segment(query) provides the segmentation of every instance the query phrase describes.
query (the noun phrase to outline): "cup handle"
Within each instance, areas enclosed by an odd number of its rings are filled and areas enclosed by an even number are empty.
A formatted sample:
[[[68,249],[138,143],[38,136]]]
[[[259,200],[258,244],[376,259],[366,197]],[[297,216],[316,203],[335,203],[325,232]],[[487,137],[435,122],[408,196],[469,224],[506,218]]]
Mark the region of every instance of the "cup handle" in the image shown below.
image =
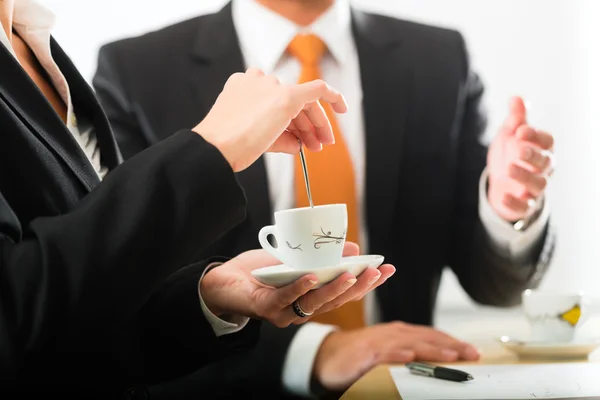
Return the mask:
[[[282,262],[281,255],[279,251],[270,244],[267,238],[270,234],[275,236],[275,226],[271,225],[272,226],[266,226],[262,228],[259,232],[258,237],[261,247]]]

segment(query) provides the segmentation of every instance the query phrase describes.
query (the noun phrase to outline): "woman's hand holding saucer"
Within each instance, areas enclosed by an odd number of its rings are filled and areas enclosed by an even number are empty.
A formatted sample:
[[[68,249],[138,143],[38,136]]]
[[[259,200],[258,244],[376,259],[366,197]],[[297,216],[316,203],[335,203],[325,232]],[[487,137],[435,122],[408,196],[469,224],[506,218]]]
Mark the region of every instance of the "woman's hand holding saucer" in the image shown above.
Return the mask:
[[[319,289],[311,290],[319,283],[315,274],[308,274],[281,288],[275,288],[262,284],[252,277],[251,272],[256,269],[280,264],[281,262],[264,250],[253,250],[244,253],[223,264],[207,272],[201,282],[200,291],[205,304],[217,316],[228,314],[239,315],[266,320],[279,327],[303,323],[309,320],[311,316],[329,311],[351,301],[359,300],[367,293],[383,283],[395,272],[395,268],[388,264],[375,268],[368,268],[357,278],[347,271]],[[344,245],[344,256],[357,256],[360,250],[356,244],[348,242]]]

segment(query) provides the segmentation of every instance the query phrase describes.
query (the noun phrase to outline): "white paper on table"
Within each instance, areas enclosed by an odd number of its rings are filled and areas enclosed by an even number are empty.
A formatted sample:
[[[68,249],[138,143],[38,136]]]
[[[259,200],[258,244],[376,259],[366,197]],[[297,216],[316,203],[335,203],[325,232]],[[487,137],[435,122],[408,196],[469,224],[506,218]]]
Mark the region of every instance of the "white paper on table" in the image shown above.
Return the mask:
[[[426,377],[411,374],[407,367],[391,367],[390,372],[396,386],[403,400],[490,400],[501,399],[506,400],[521,399],[574,399],[581,398],[600,399],[600,364],[588,363],[564,363],[560,364],[501,365],[462,365],[455,367],[474,376],[474,380],[461,383]]]

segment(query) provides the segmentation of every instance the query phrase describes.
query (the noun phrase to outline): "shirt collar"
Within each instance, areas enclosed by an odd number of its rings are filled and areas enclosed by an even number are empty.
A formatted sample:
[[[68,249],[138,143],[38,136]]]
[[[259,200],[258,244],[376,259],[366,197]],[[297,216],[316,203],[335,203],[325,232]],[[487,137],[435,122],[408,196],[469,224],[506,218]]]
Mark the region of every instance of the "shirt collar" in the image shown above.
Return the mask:
[[[234,24],[243,54],[251,59],[245,59],[249,66],[260,68],[266,73],[272,73],[285,52],[289,43],[298,33],[313,33],[323,40],[334,59],[341,65],[345,63],[351,50],[352,39],[350,6],[347,0],[335,0],[334,5],[309,26],[303,27],[297,25],[253,0],[233,0],[232,7],[232,15]]]
[[[55,21],[55,15],[49,10],[35,0],[15,0],[14,20],[13,22],[15,26],[22,26],[29,30],[31,29],[50,30],[54,27]]]
[[[34,30],[49,30],[54,26],[55,20],[54,14],[35,0],[13,0],[12,5],[10,2],[4,3],[13,7],[13,28],[23,36],[27,31]],[[10,52],[14,54],[14,52],[5,33],[3,25],[0,30],[0,43],[4,45]]]
[[[7,36],[4,28],[4,23],[1,19],[0,22],[0,43],[6,47],[7,49],[11,50],[11,48],[8,37]],[[13,14],[14,10],[14,0],[8,0],[2,3],[3,10],[2,11],[8,15]]]

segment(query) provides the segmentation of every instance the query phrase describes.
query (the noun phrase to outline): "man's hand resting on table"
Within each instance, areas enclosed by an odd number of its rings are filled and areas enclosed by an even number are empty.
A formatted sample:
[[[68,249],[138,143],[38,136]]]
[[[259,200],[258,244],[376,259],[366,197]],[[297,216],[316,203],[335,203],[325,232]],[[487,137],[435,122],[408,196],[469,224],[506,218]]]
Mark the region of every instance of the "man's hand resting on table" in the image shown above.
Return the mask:
[[[227,314],[244,316],[266,320],[279,327],[283,327],[293,324],[299,324],[309,321],[309,317],[301,318],[296,315],[291,305],[297,299],[303,311],[316,315],[338,307],[348,302],[360,299],[367,293],[383,283],[395,272],[395,268],[387,263],[377,269],[371,268],[365,270],[358,278],[347,272],[326,285],[316,290],[310,290],[318,283],[316,275],[309,274],[286,286],[278,289],[261,284],[250,275],[254,269],[281,264],[278,260],[263,250],[254,250],[243,253],[237,257],[207,272],[200,284],[200,290],[203,300],[210,311],[218,317]],[[357,256],[360,250],[355,243],[346,242],[343,256]],[[375,279],[375,284],[368,284]]]
[[[480,356],[476,348],[429,327],[406,324],[401,322],[392,322],[352,331],[336,332],[331,333],[323,342],[316,357],[313,372],[314,378],[326,389],[333,391],[341,391],[346,389],[372,368],[380,364],[397,363],[405,363],[417,360],[439,362],[451,362],[460,360],[473,361],[478,360]]]

